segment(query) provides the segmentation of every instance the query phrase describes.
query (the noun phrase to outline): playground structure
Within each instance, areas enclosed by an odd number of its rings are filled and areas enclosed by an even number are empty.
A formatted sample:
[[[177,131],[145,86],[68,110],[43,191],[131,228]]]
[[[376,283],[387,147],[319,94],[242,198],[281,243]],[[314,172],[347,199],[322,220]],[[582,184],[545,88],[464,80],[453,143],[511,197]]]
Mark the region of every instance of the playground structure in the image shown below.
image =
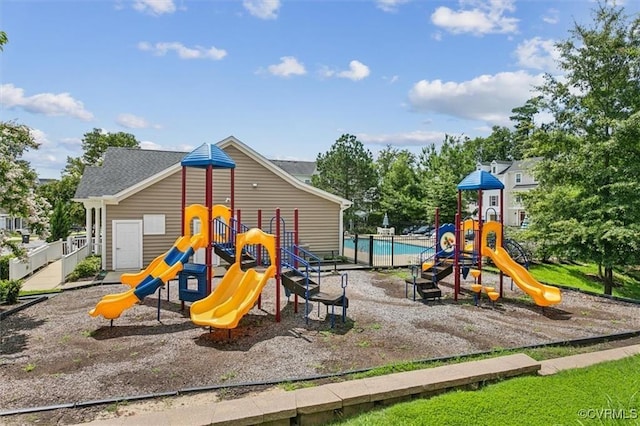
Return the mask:
[[[458,300],[461,289],[461,276],[466,278],[470,272],[474,278],[474,283],[471,287],[477,305],[483,290],[492,303],[503,296],[503,282],[504,274],[508,275],[517,286],[532,298],[536,305],[543,307],[559,304],[562,300],[559,288],[540,283],[527,271],[528,262],[521,247],[513,241],[504,239],[503,217],[504,201],[503,193],[504,185],[490,173],[478,169],[463,179],[458,186],[458,208],[454,224],[439,225],[439,213],[436,209],[436,224],[435,243],[432,250],[423,252],[420,257],[421,280],[417,280],[417,274],[412,271],[415,298],[415,288],[426,299],[440,296],[439,288],[436,292],[438,281],[453,273],[454,277],[454,300]],[[500,221],[484,221],[482,215],[482,190],[500,189],[500,213],[496,215]],[[462,201],[462,193],[465,189],[478,191],[478,219],[461,219]],[[488,257],[500,271],[499,289],[482,285],[482,257]],[[523,259],[524,266],[516,261],[514,257]]]
[[[305,299],[305,319],[309,319],[309,301],[316,301],[331,309],[331,326],[334,326],[335,306],[342,307],[342,318],[344,323],[348,304],[346,295],[347,275],[342,276],[342,295],[332,295],[320,291],[321,260],[298,244],[298,210],[294,210],[294,231],[288,231],[278,208],[270,222],[268,233],[262,230],[262,211],[258,211],[258,228],[250,228],[242,223],[240,209],[234,217],[234,161],[223,151],[214,145],[204,143],[182,159],[182,210],[181,223],[182,235],[167,252],[157,257],[140,273],[121,275],[121,282],[131,288],[126,292],[104,296],[89,313],[93,316],[101,315],[112,322],[126,310],[178,277],[179,283],[179,297],[183,309],[185,301],[192,302],[190,316],[195,324],[211,327],[229,329],[237,327],[239,320],[257,303],[261,309],[261,292],[270,278],[276,278],[276,321],[280,322],[280,285],[284,285],[287,297],[293,292],[295,298],[293,311],[297,313],[299,295]],[[186,207],[186,167],[206,169],[206,184],[205,205],[195,204]],[[217,169],[230,169],[230,207],[223,205],[213,205],[213,170]],[[212,291],[213,270],[212,259],[214,253],[231,265],[216,288]],[[205,264],[188,263],[198,249],[205,249]],[[197,289],[189,289],[189,279],[197,279]]]

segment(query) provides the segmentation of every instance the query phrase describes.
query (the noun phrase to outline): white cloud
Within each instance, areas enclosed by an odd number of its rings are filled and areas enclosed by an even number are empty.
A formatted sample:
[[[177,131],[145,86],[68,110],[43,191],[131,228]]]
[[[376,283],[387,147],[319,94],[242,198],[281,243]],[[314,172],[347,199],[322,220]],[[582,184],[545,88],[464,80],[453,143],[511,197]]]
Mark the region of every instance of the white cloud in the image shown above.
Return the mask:
[[[410,0],[376,0],[376,6],[380,9],[386,12],[395,12],[397,11],[399,6],[408,2]]]
[[[370,75],[370,71],[369,67],[362,63],[356,60],[352,60],[349,64],[349,70],[347,70],[336,73],[337,77],[350,79],[354,81],[362,80]]]
[[[408,95],[411,106],[415,111],[443,114],[465,119],[479,120],[496,125],[510,125],[509,117],[513,108],[522,105],[534,95],[533,87],[543,84],[543,74],[533,75],[523,71],[516,72],[505,72],[492,75],[483,75],[468,81],[460,82],[443,82],[439,80],[428,81],[424,80],[418,82],[413,86]]]
[[[433,24],[455,34],[470,33],[479,36],[492,33],[516,33],[519,20],[517,18],[506,16],[506,12],[512,12],[516,9],[513,4],[513,0],[480,0],[466,1],[460,0],[460,9],[456,10],[443,6],[437,8],[430,17]],[[468,5],[472,7],[467,9],[463,8]]]
[[[181,152],[191,152],[196,147],[188,144],[181,144],[170,146],[161,145],[155,142],[151,141],[140,141],[140,148],[146,150],[172,151]]]
[[[535,37],[532,39],[526,40],[519,44],[515,51],[519,66],[531,69],[535,69],[549,72],[553,72],[557,71],[557,62],[560,58],[560,53],[554,44],[554,40],[548,39],[543,39],[539,37]]]
[[[244,8],[253,16],[258,18],[267,20],[271,19],[275,19],[279,16],[277,14],[281,4],[280,0],[244,0],[243,3]]]
[[[319,74],[321,78],[328,78],[333,77],[336,73],[335,71],[331,69],[327,66],[323,66],[318,70],[318,74]]]
[[[411,131],[411,132],[392,134],[371,134],[361,133],[357,134],[358,139],[362,141],[364,144],[373,145],[415,146],[422,146],[434,143],[439,143],[443,141],[445,137],[445,133],[436,131]]]
[[[226,56],[227,52],[223,49],[219,49],[213,46],[207,48],[199,46],[187,47],[179,42],[159,42],[155,44],[152,44],[148,42],[138,42],[138,48],[139,50],[152,52],[155,55],[160,56],[164,56],[170,51],[175,51],[180,59],[205,59],[220,60]]]
[[[280,58],[281,62],[279,64],[269,65],[268,70],[272,75],[283,77],[288,77],[294,75],[306,75],[306,70],[303,64],[298,61],[295,57],[289,56],[285,56]]]
[[[559,21],[559,10],[552,8],[551,8],[547,10],[546,14],[542,17],[543,21],[549,24],[557,24]]]
[[[50,93],[42,93],[30,96],[25,96],[23,89],[15,87],[13,84],[4,84],[0,86],[0,104],[7,108],[21,108],[28,112],[50,116],[71,116],[86,121],[93,119],[93,114],[85,109],[83,103],[75,99],[68,93],[60,93],[56,94]]]
[[[40,129],[32,128],[29,132],[36,142],[40,144],[39,149],[29,149],[23,154],[22,158],[30,163],[31,167],[35,169],[41,178],[58,178],[62,169],[66,166],[67,157],[78,157],[82,152],[80,144],[67,144],[62,141],[51,141],[48,135]]]
[[[39,149],[46,147],[50,145],[50,143],[46,134],[46,133],[41,130],[37,129],[30,129],[30,134],[35,141],[35,142],[39,144]]]
[[[116,123],[123,127],[132,129],[147,128],[153,127],[154,128],[160,128],[161,126],[151,123],[142,117],[137,116],[133,114],[125,113],[119,115],[116,119]]]
[[[61,138],[60,141],[61,144],[71,147],[78,147],[82,145],[82,140],[81,138],[73,137],[70,137],[66,138]]]
[[[154,142],[150,141],[141,141],[140,144],[140,148],[146,150],[167,150],[164,147]]]
[[[144,13],[152,15],[157,16],[164,14],[174,13],[176,11],[176,7],[173,0],[135,0],[133,3],[133,8],[138,11]]]
[[[390,77],[388,77],[384,76],[383,79],[384,80],[388,81],[389,84],[393,84],[397,82],[399,80],[399,76],[398,75],[394,75]]]

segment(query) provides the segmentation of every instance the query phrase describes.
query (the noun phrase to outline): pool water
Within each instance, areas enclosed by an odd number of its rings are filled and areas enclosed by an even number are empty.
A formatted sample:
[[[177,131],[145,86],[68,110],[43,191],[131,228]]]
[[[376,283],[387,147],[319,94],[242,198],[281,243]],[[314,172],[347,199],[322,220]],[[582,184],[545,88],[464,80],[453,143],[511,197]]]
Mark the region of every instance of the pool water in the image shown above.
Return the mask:
[[[424,245],[419,245],[395,241],[392,243],[391,239],[378,239],[374,238],[373,243],[373,250],[374,254],[383,255],[391,255],[393,245],[393,255],[418,255],[426,250],[433,251],[433,248],[429,240],[424,240]],[[358,251],[369,253],[370,242],[368,238],[358,239]],[[355,241],[351,239],[345,239],[344,246],[346,248],[354,249],[355,245]]]

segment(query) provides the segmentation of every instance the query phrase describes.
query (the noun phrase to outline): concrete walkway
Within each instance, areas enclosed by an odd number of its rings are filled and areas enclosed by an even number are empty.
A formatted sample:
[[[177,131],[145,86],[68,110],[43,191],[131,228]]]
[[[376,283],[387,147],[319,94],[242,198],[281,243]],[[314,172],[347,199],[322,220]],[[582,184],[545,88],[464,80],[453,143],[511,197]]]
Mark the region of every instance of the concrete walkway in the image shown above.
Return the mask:
[[[33,275],[27,278],[24,282],[22,287],[22,291],[46,291],[55,289],[61,285],[62,267],[62,260],[58,260],[53,262],[41,269]]]
[[[247,425],[258,424],[281,425],[319,425],[381,406],[389,405],[419,397],[428,397],[448,390],[476,388],[484,383],[529,374],[549,375],[563,370],[583,367],[640,354],[640,345],[630,346],[542,361],[538,362],[523,354],[517,354],[426,369],[329,384],[286,392],[266,393],[255,396],[196,406],[186,406],[162,411],[95,421],[87,424],[96,426],[111,425]]]

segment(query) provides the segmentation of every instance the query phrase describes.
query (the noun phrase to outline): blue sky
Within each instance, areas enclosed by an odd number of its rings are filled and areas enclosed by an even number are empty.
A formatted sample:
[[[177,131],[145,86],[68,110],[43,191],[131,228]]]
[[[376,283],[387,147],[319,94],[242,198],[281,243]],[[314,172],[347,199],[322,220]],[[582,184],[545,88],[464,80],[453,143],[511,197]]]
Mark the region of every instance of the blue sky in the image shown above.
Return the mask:
[[[511,109],[523,104],[546,71],[555,75],[553,42],[567,37],[575,22],[590,24],[593,1],[493,0],[434,1],[419,0],[323,1],[250,0],[220,1],[157,0],[111,1],[39,1],[1,0],[0,27],[10,39],[0,56],[0,103],[3,120],[13,120],[31,127],[42,148],[24,155],[43,178],[57,178],[68,156],[80,156],[82,135],[96,127],[111,132],[125,131],[134,134],[146,149],[186,150],[233,135],[268,158],[314,160],[319,152],[326,152],[342,133],[355,134],[374,154],[388,144],[418,152],[423,145],[442,142],[444,135],[488,136],[492,125],[507,125]],[[627,13],[639,13],[640,1],[626,4]]]

